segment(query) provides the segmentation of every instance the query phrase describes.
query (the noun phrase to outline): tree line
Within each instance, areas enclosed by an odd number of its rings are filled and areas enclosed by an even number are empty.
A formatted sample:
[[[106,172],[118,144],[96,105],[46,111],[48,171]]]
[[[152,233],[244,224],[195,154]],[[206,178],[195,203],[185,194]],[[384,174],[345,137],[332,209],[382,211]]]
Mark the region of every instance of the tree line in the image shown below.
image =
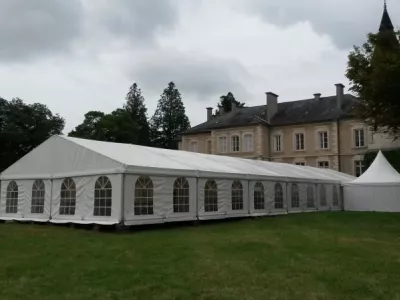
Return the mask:
[[[127,143],[169,149],[177,149],[179,134],[190,128],[190,123],[179,91],[174,82],[170,82],[159,98],[156,110],[152,117],[148,117],[145,99],[137,83],[133,83],[126,96],[124,105],[107,114],[101,111],[90,111],[85,114],[83,122],[70,131],[67,136],[110,142]],[[65,126],[65,119],[58,114],[53,114],[47,106],[39,103],[25,104],[21,98],[14,98],[10,102],[0,97],[0,172],[22,157],[53,135],[62,133]],[[232,98],[238,105],[244,106],[236,100],[231,92],[226,95],[221,96],[217,107],[223,107],[227,111],[231,110]],[[216,109],[216,115],[219,115],[220,111]]]
[[[146,104],[142,92],[137,83],[134,83],[130,88],[126,96],[126,100],[124,105],[108,114],[98,111],[90,111],[85,114],[84,121],[68,134],[69,136],[110,142],[127,143],[171,149],[177,148],[177,139],[180,133],[190,128],[190,122],[185,110],[181,95],[174,82],[170,82],[161,95],[154,115],[148,119]]]

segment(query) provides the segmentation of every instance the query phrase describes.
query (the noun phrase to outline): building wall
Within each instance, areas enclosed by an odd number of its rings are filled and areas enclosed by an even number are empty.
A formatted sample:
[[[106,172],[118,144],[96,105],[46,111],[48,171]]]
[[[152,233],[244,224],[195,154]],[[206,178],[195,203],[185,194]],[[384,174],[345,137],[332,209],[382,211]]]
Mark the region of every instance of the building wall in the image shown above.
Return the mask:
[[[328,161],[331,168],[338,169],[338,153],[337,130],[336,122],[325,122],[327,123],[305,124],[295,125],[278,127],[274,127],[271,132],[270,142],[271,148],[271,160],[291,163],[302,162],[310,166],[318,166],[318,161]],[[325,150],[320,148],[318,132],[327,132],[328,142],[328,146]],[[296,150],[295,145],[296,146],[295,135],[299,133],[304,135],[304,150]],[[276,144],[276,136],[280,136],[281,142],[281,151],[277,151]]]

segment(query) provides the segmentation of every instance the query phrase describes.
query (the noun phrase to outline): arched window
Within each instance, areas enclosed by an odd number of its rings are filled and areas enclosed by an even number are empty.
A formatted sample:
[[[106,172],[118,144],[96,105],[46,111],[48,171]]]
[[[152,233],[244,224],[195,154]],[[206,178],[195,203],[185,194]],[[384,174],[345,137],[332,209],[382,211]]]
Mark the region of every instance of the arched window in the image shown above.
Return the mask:
[[[257,210],[261,210],[265,209],[264,189],[263,185],[261,182],[257,182],[254,187],[254,209]]]
[[[292,184],[291,189],[291,207],[294,208],[299,208],[300,206],[299,188],[297,184]]]
[[[6,213],[17,213],[18,211],[18,186],[15,181],[11,181],[8,185],[7,187],[6,200]]]
[[[189,184],[187,180],[183,177],[180,177],[175,180],[173,187],[173,209],[174,213],[178,213],[189,212]]]
[[[337,186],[333,186],[333,203],[332,203],[334,207],[340,206],[339,205],[339,197],[338,193]]]
[[[281,184],[280,183],[276,183],[274,188],[275,204],[275,209],[281,209],[284,207],[283,194],[283,189]]]
[[[213,212],[218,211],[218,191],[216,182],[213,180],[208,180],[205,185],[204,192],[204,202],[205,212]]]
[[[231,198],[232,210],[243,210],[243,186],[241,182],[237,180],[232,183]]]
[[[153,215],[153,198],[154,192],[153,183],[151,179],[147,176],[142,176],[137,179],[135,186],[134,210],[135,215]]]
[[[327,206],[327,200],[326,189],[325,185],[321,185],[320,188],[320,204],[322,207]]]
[[[76,202],[76,186],[74,181],[70,178],[67,178],[62,182],[61,189],[60,209],[59,214],[62,215],[73,215],[75,214]]]
[[[307,206],[308,208],[312,208],[316,205],[315,204],[314,189],[312,185],[308,185],[307,188]]]
[[[93,211],[94,216],[111,216],[112,206],[112,185],[108,177],[104,176],[100,176],[97,180],[95,184],[94,203],[94,213]]]
[[[43,181],[41,180],[35,180],[32,187],[31,212],[33,214],[41,214],[44,212],[45,192],[45,185]]]

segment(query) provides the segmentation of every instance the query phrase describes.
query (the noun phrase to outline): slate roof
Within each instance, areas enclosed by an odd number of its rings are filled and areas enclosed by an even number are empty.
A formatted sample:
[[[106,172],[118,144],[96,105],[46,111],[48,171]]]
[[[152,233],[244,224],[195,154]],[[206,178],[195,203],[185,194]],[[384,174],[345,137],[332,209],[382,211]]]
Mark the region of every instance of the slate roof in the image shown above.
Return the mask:
[[[271,126],[278,126],[322,122],[353,117],[352,113],[357,103],[357,98],[350,94],[344,94],[341,110],[337,108],[337,100],[336,96],[322,97],[318,100],[313,98],[309,99],[287,102],[278,103],[278,110],[271,121]],[[267,105],[262,105],[258,106],[237,108],[235,112],[230,112],[193,127],[184,133],[190,133],[207,132],[218,128],[243,126],[263,123],[267,125],[266,116]]]

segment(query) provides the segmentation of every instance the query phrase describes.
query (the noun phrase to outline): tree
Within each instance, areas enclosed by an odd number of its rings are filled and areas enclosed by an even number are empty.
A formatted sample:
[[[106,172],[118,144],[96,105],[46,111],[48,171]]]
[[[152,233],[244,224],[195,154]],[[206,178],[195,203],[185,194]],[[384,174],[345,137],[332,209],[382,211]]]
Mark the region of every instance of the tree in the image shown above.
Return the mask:
[[[98,111],[90,111],[85,114],[85,118],[82,124],[78,125],[75,129],[68,134],[70,135],[68,136],[102,141],[137,144],[138,140],[138,134],[137,134],[139,127],[136,122],[133,121],[129,112],[124,109],[118,109],[108,114]]]
[[[399,97],[400,93],[400,48],[399,39],[400,33],[394,30],[385,6],[384,14],[382,20],[379,32],[375,34],[371,33],[368,36],[368,40],[361,47],[355,46],[348,56],[348,64],[346,75],[350,82],[350,90],[353,91],[360,100],[359,104],[355,111],[357,116],[371,126],[377,131],[388,134],[395,139],[400,138],[400,101]]]
[[[106,115],[102,112],[98,111],[90,111],[84,115],[84,119],[83,123],[79,125],[73,130],[69,134],[69,136],[74,137],[89,139],[98,140],[105,140],[103,131],[100,125],[100,120]]]
[[[190,129],[190,122],[185,112],[185,108],[181,98],[181,95],[173,82],[170,82],[167,87],[163,92],[158,102],[157,108],[151,120],[151,137],[153,145],[157,147],[169,149],[177,149],[177,139],[180,133]]]
[[[150,145],[150,130],[148,121],[147,116],[147,109],[144,103],[144,98],[142,95],[141,90],[135,82],[131,87],[126,97],[126,103],[123,108],[130,113],[129,114],[132,120],[137,123],[138,127],[138,132],[137,143],[140,145],[146,145],[146,146]]]
[[[116,110],[100,119],[98,126],[101,130],[102,137],[104,141],[124,143],[138,144],[138,137],[139,127],[137,123],[132,119],[130,113],[123,109],[116,109]]]
[[[244,107],[245,103],[242,103],[236,100],[234,96],[231,92],[227,92],[229,93],[226,95],[222,95],[218,104],[217,104],[218,106],[223,108],[225,112],[230,112],[232,109],[232,102],[236,103],[236,106],[239,107]],[[218,109],[216,113],[218,116],[220,113],[220,111]]]
[[[65,123],[64,119],[57,114],[54,116],[47,106],[39,103],[29,104],[25,104],[22,99],[16,98],[10,101],[0,98],[0,172],[5,169],[53,135],[62,133]]]

